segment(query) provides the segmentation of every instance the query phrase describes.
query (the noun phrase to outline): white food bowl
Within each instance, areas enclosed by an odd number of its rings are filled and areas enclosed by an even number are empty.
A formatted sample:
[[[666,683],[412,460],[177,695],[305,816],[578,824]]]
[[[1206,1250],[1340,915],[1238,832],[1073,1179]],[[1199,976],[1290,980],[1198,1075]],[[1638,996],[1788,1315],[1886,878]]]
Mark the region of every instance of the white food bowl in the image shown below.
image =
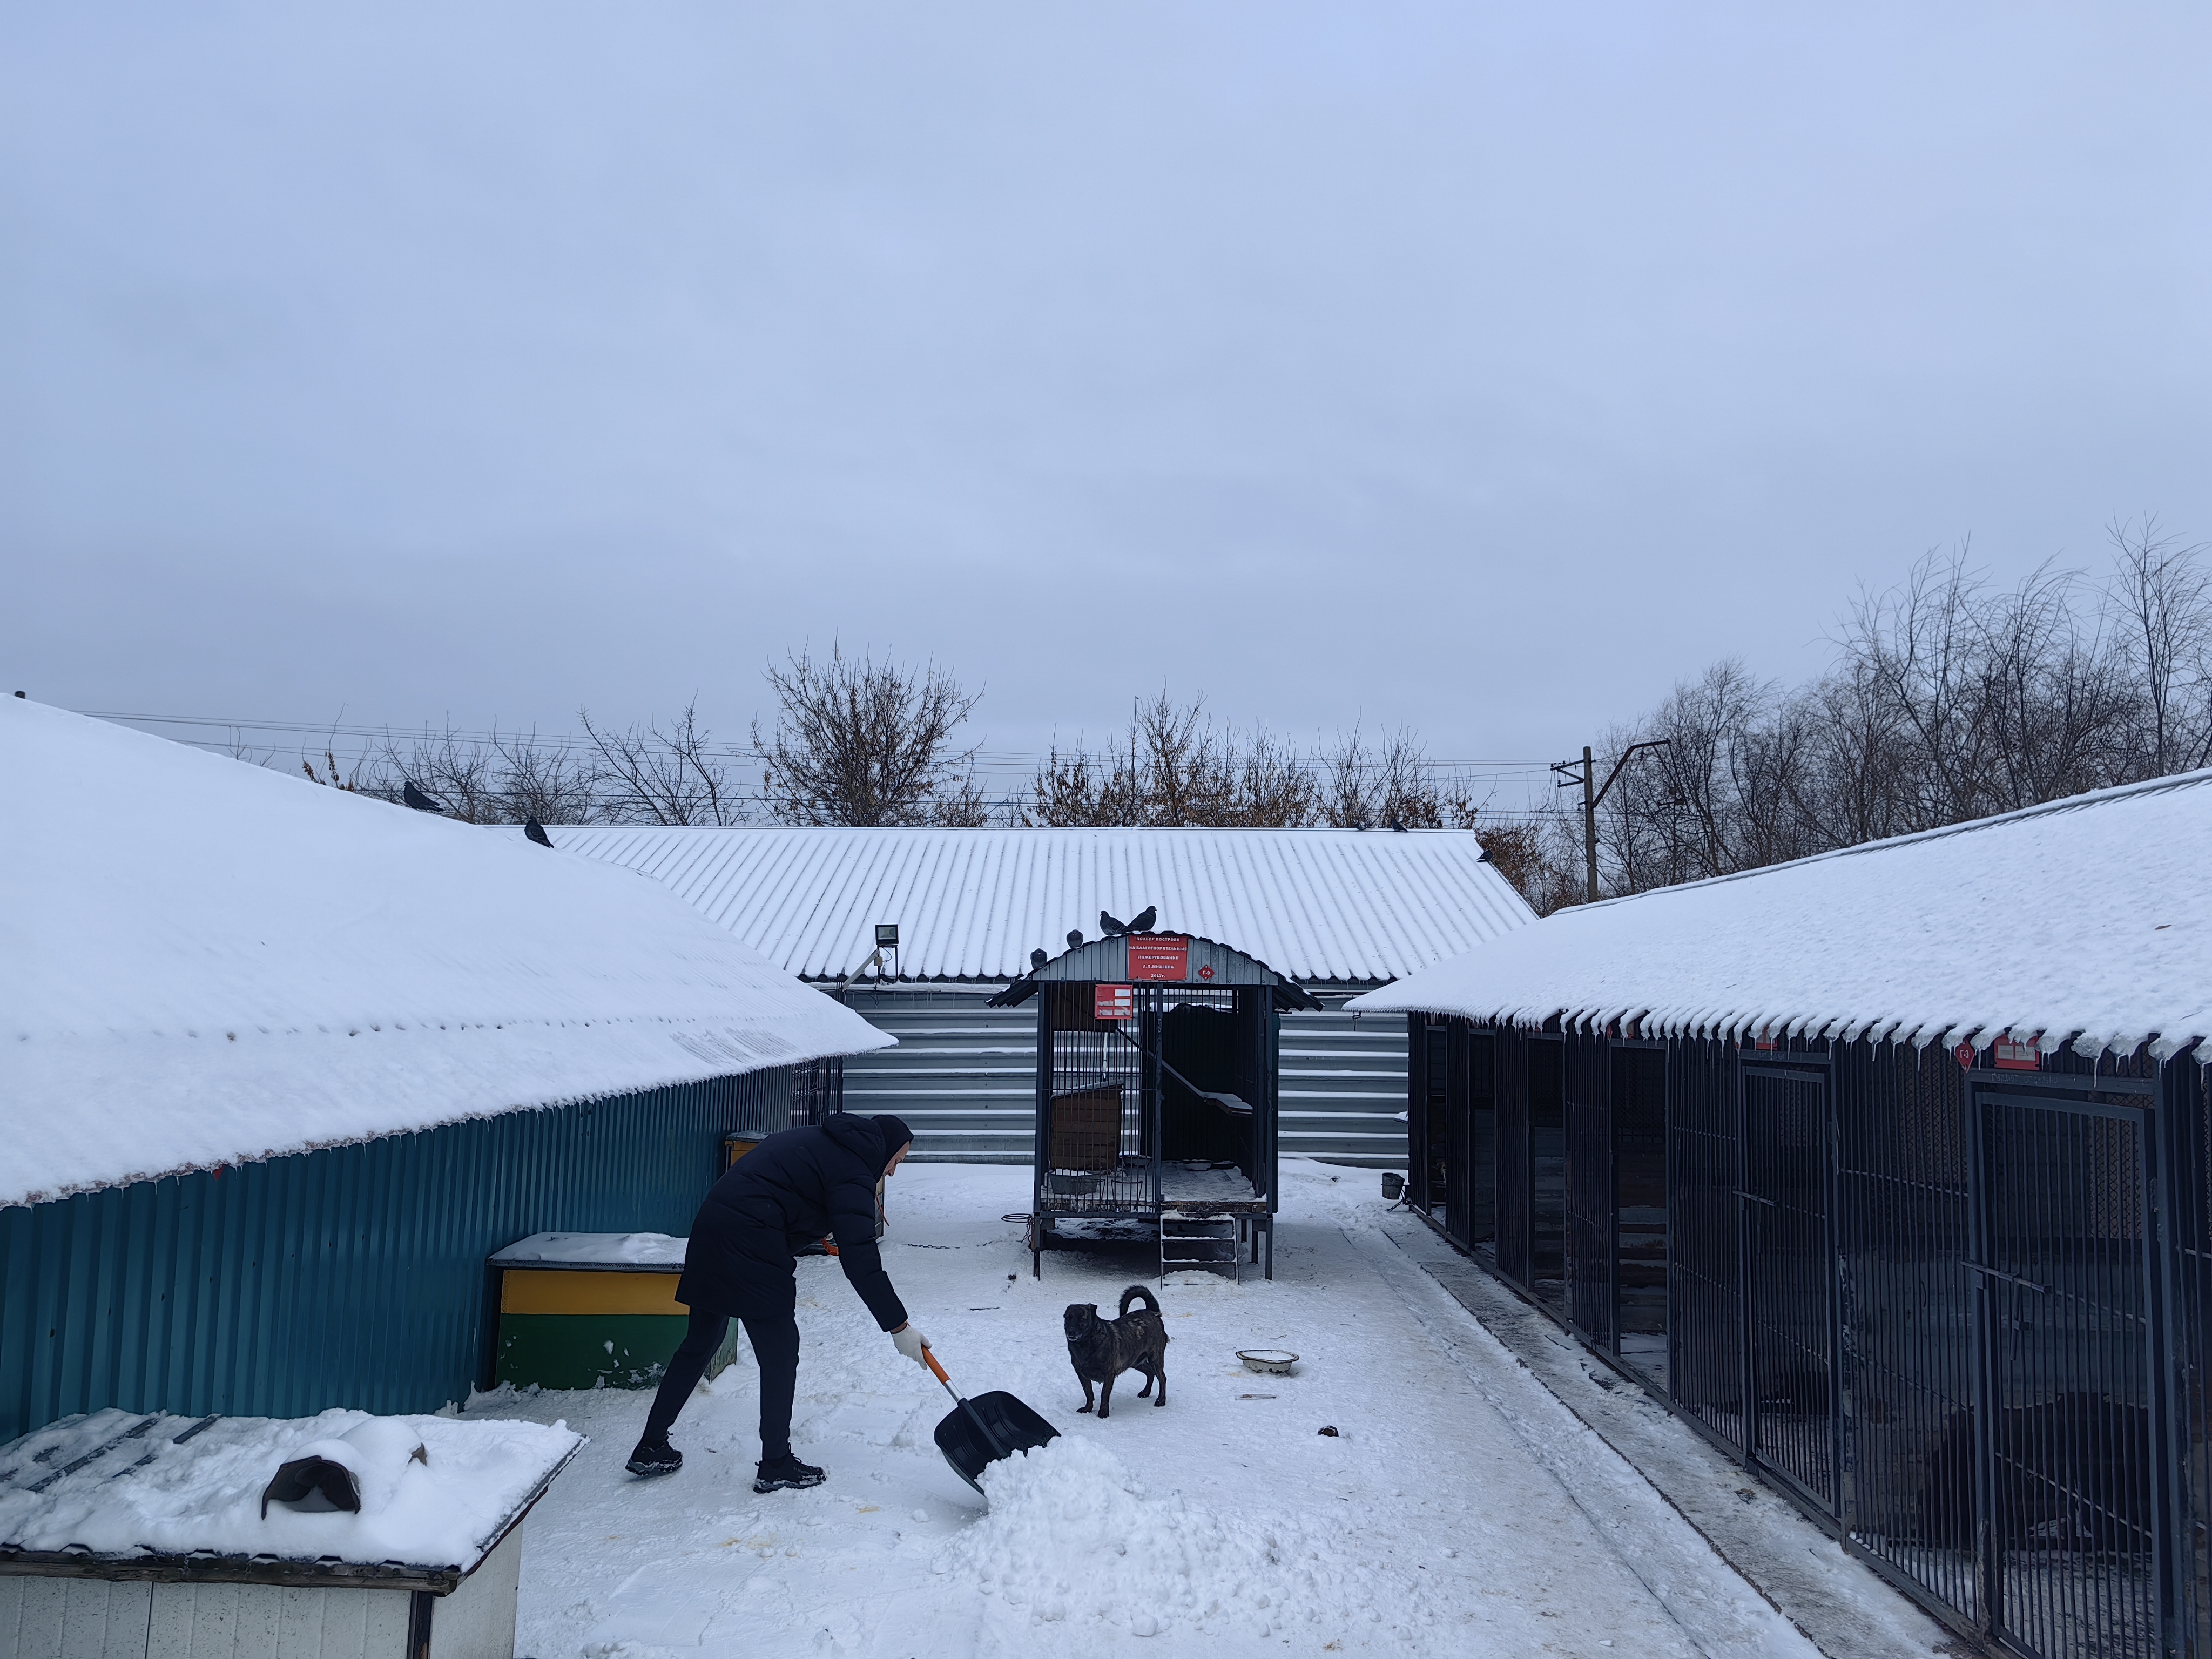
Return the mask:
[[[1289,1351],[1273,1350],[1239,1350],[1237,1355],[1249,1370],[1267,1375],[1285,1376],[1291,1375],[1300,1356]]]

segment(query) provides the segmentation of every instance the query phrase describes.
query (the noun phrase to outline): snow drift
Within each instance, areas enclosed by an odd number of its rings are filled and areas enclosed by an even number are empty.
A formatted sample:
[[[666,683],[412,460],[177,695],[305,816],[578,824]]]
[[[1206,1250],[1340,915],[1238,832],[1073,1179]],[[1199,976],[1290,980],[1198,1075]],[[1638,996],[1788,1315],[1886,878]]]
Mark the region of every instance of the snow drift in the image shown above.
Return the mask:
[[[1424,1588],[1412,1577],[1345,1571],[1333,1537],[1309,1515],[1255,1515],[1194,1504],[1180,1493],[1150,1494],[1115,1455],[1089,1440],[1064,1436],[1036,1451],[995,1464],[982,1477],[991,1510],[939,1555],[935,1565],[1047,1623],[1107,1624],[1146,1637],[1177,1626],[1285,1636],[1292,1631],[1342,1632],[1382,1625],[1409,1627],[1433,1618]]]

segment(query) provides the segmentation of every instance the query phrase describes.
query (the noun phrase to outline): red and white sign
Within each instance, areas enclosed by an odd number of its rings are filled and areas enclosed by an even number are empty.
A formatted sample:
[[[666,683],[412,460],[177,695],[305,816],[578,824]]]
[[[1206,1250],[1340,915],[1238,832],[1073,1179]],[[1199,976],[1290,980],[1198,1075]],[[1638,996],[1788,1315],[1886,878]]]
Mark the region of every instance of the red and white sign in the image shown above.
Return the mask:
[[[1129,970],[1132,980],[1142,981],[1184,982],[1189,978],[1189,940],[1186,936],[1132,936],[1128,938]]]
[[[1133,986],[1098,984],[1094,986],[1094,1017],[1100,1021],[1116,1021],[1134,1018]]]
[[[1996,1069],[2031,1071],[2040,1071],[2041,1054],[2036,1040],[2015,1041],[2008,1037],[1996,1039],[1993,1046],[1994,1063]],[[1972,1067],[1977,1060],[1977,1051],[1971,1042],[1962,1042],[1954,1048],[1954,1057],[1962,1067]]]
[[[1196,971],[1196,978],[1201,981],[1211,981],[1214,975],[1214,968],[1209,963],[1200,965]]]

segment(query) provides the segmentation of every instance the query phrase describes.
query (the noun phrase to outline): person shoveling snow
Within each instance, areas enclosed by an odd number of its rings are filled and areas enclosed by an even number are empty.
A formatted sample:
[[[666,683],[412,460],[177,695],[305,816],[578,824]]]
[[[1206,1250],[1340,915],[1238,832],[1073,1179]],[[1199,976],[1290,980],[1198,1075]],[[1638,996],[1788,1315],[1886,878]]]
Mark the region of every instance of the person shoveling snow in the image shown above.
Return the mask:
[[[759,1368],[761,1455],[754,1492],[817,1486],[826,1478],[824,1469],[800,1462],[791,1449],[790,1428],[800,1345],[796,1317],[796,1251],[825,1236],[834,1237],[845,1276],[902,1355],[924,1365],[925,1338],[911,1325],[880,1260],[876,1237],[878,1180],[896,1171],[911,1147],[911,1130],[896,1116],[836,1113],[821,1123],[770,1134],[732,1168],[708,1194],[694,1220],[675,1299],[690,1309],[688,1334],[672,1355],[627,1468],[641,1477],[673,1474],[684,1462],[667,1436],[734,1317],[743,1322]]]

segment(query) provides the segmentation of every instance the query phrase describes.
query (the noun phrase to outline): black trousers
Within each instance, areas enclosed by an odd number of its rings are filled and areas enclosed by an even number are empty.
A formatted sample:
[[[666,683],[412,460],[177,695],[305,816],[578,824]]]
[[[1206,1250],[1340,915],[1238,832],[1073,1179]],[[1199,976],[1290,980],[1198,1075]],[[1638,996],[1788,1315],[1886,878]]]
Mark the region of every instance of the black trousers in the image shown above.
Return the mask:
[[[759,1369],[761,1459],[765,1462],[790,1453],[790,1430],[800,1344],[794,1315],[788,1312],[765,1317],[745,1317],[742,1322]],[[645,1425],[646,1437],[666,1435],[726,1334],[730,1316],[693,1308],[684,1339],[671,1358]]]

